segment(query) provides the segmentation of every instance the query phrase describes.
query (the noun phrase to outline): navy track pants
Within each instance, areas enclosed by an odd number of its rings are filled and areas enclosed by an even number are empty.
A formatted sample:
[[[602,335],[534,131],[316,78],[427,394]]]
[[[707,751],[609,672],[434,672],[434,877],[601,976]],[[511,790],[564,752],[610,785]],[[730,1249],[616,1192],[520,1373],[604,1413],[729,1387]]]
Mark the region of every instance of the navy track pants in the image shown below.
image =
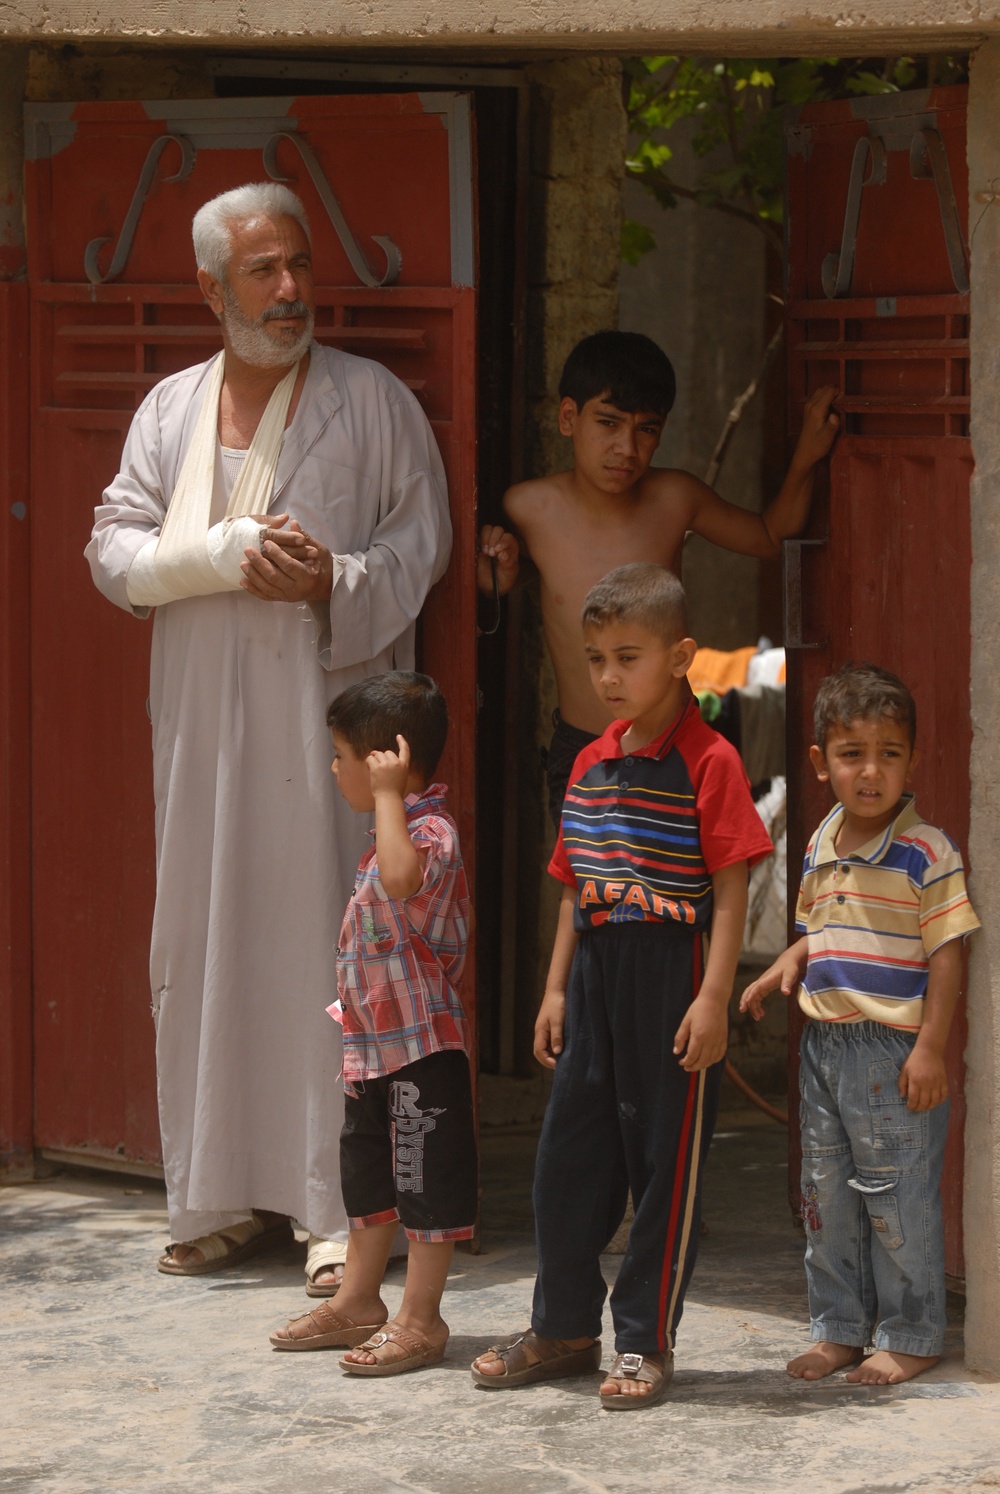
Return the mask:
[[[539,1335],[556,1338],[599,1337],[606,1286],[598,1259],[622,1221],[630,1188],[636,1215],[611,1300],[616,1352],[656,1353],[671,1349],[697,1251],[700,1227],[700,1180],[715,1121],[723,1065],[688,1075],[672,1051],[676,1032],[701,982],[702,937],[649,922],[606,925],[580,936],[569,981],[563,1051],[559,1058],[538,1149],[533,1195],[539,1265],[531,1326]]]

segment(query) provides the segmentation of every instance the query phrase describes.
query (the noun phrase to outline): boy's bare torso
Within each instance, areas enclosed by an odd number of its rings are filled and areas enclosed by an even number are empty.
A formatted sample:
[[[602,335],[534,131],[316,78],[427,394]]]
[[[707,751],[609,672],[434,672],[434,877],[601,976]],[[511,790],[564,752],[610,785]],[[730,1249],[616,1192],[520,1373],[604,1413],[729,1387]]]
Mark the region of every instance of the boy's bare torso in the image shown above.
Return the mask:
[[[580,617],[584,598],[591,587],[613,568],[634,561],[659,563],[679,575],[683,542],[702,486],[692,475],[673,469],[650,469],[637,486],[622,494],[602,494],[597,502],[582,501],[574,489],[572,471],[519,484],[508,492],[504,505],[539,573],[543,628],[555,673],[561,714],[569,724],[599,735],[611,720],[594,692],[581,636]]]

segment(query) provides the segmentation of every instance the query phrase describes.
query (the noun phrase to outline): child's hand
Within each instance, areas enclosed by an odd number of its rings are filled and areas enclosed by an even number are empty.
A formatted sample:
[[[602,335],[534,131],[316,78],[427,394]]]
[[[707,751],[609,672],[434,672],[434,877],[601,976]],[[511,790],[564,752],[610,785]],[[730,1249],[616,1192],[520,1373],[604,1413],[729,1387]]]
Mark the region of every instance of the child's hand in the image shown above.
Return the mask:
[[[410,750],[407,742],[400,734],[396,738],[399,749],[398,755],[390,751],[374,751],[367,756],[365,760],[370,772],[371,787],[373,795],[386,791],[397,793],[404,798],[410,770]]]
[[[750,1011],[756,1021],[760,1021],[764,1013],[763,1005],[766,997],[779,988],[784,996],[789,996],[793,994],[802,978],[801,940],[800,943],[789,948],[755,981],[744,990],[739,1003],[740,1013]]]
[[[948,1081],[943,1055],[929,1050],[922,1050],[918,1043],[901,1069],[897,1087],[901,1096],[907,1099],[908,1110],[917,1112],[931,1110],[941,1104],[948,1097]]]
[[[699,994],[688,1009],[675,1037],[673,1052],[680,1057],[681,1067],[690,1073],[705,1069],[725,1057],[728,1044],[728,1013],[726,1004]]]
[[[831,386],[824,386],[813,393],[804,406],[802,427],[796,450],[796,457],[804,463],[812,466],[829,454],[840,428],[840,417],[832,408],[832,403],[840,391]]]
[[[536,1059],[542,1066],[553,1069],[562,1050],[566,999],[562,991],[546,991],[541,1004],[535,1026],[533,1052]]]
[[[515,536],[498,525],[483,525],[479,539],[479,554],[477,560],[477,585],[479,590],[485,593],[491,593],[493,588],[491,558],[496,558],[498,588],[500,595],[505,595],[514,585],[519,571],[519,545]]]

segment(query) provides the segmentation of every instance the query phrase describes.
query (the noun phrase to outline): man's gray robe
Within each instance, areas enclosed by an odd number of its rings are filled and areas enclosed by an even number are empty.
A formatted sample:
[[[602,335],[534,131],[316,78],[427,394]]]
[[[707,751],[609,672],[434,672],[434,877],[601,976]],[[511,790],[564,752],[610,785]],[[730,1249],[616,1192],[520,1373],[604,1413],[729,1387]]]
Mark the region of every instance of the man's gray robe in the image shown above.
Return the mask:
[[[395,667],[413,667],[413,626],[430,586],[446,569],[451,535],[443,467],[429,425],[410,391],[380,365],[314,345],[301,399],[281,448],[270,512],[288,512],[336,557],[330,605],[264,602],[239,591],[172,602],[156,610],[153,627],[150,700],[153,734],[157,885],[151,956],[160,1116],[172,1239],[184,1242],[247,1216],[252,1207],[285,1212],[319,1235],[328,1236],[346,1227],[339,1185],[338,1144],[343,1111],[340,1031],[324,1010],[334,998],[336,942],[370,821],[350,811],[335,789],[325,711],[330,699],[357,679]],[[127,569],[140,546],[159,529],[197,420],[210,363],[167,378],[152,391],[134,418],[118,475],[104,494],[87,554],[97,586],[114,603],[131,611],[126,594]]]

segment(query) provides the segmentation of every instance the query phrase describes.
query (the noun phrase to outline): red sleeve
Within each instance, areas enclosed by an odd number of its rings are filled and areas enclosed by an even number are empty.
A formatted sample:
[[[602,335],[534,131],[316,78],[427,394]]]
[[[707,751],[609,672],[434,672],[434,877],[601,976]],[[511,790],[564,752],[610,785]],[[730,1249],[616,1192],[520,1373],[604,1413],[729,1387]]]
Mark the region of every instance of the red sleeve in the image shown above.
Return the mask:
[[[555,846],[548,867],[549,874],[566,885],[572,887],[576,887],[576,878],[566,856],[561,829],[560,827]]]
[[[712,873],[745,859],[751,867],[772,852],[773,846],[754,805],[742,760],[731,744],[713,731],[710,739],[696,744],[697,756],[693,762],[685,744],[682,749],[695,787],[701,849],[706,867]]]
[[[592,764],[601,760],[606,756],[618,755],[617,752],[609,752],[608,745],[613,727],[619,724],[614,722],[612,727],[601,737],[586,745],[577,756],[567,782],[567,792],[586,772]],[[576,878],[565,852],[561,822],[555,845],[548,867],[549,874],[571,888],[576,886]],[[617,740],[613,744],[617,750]]]

